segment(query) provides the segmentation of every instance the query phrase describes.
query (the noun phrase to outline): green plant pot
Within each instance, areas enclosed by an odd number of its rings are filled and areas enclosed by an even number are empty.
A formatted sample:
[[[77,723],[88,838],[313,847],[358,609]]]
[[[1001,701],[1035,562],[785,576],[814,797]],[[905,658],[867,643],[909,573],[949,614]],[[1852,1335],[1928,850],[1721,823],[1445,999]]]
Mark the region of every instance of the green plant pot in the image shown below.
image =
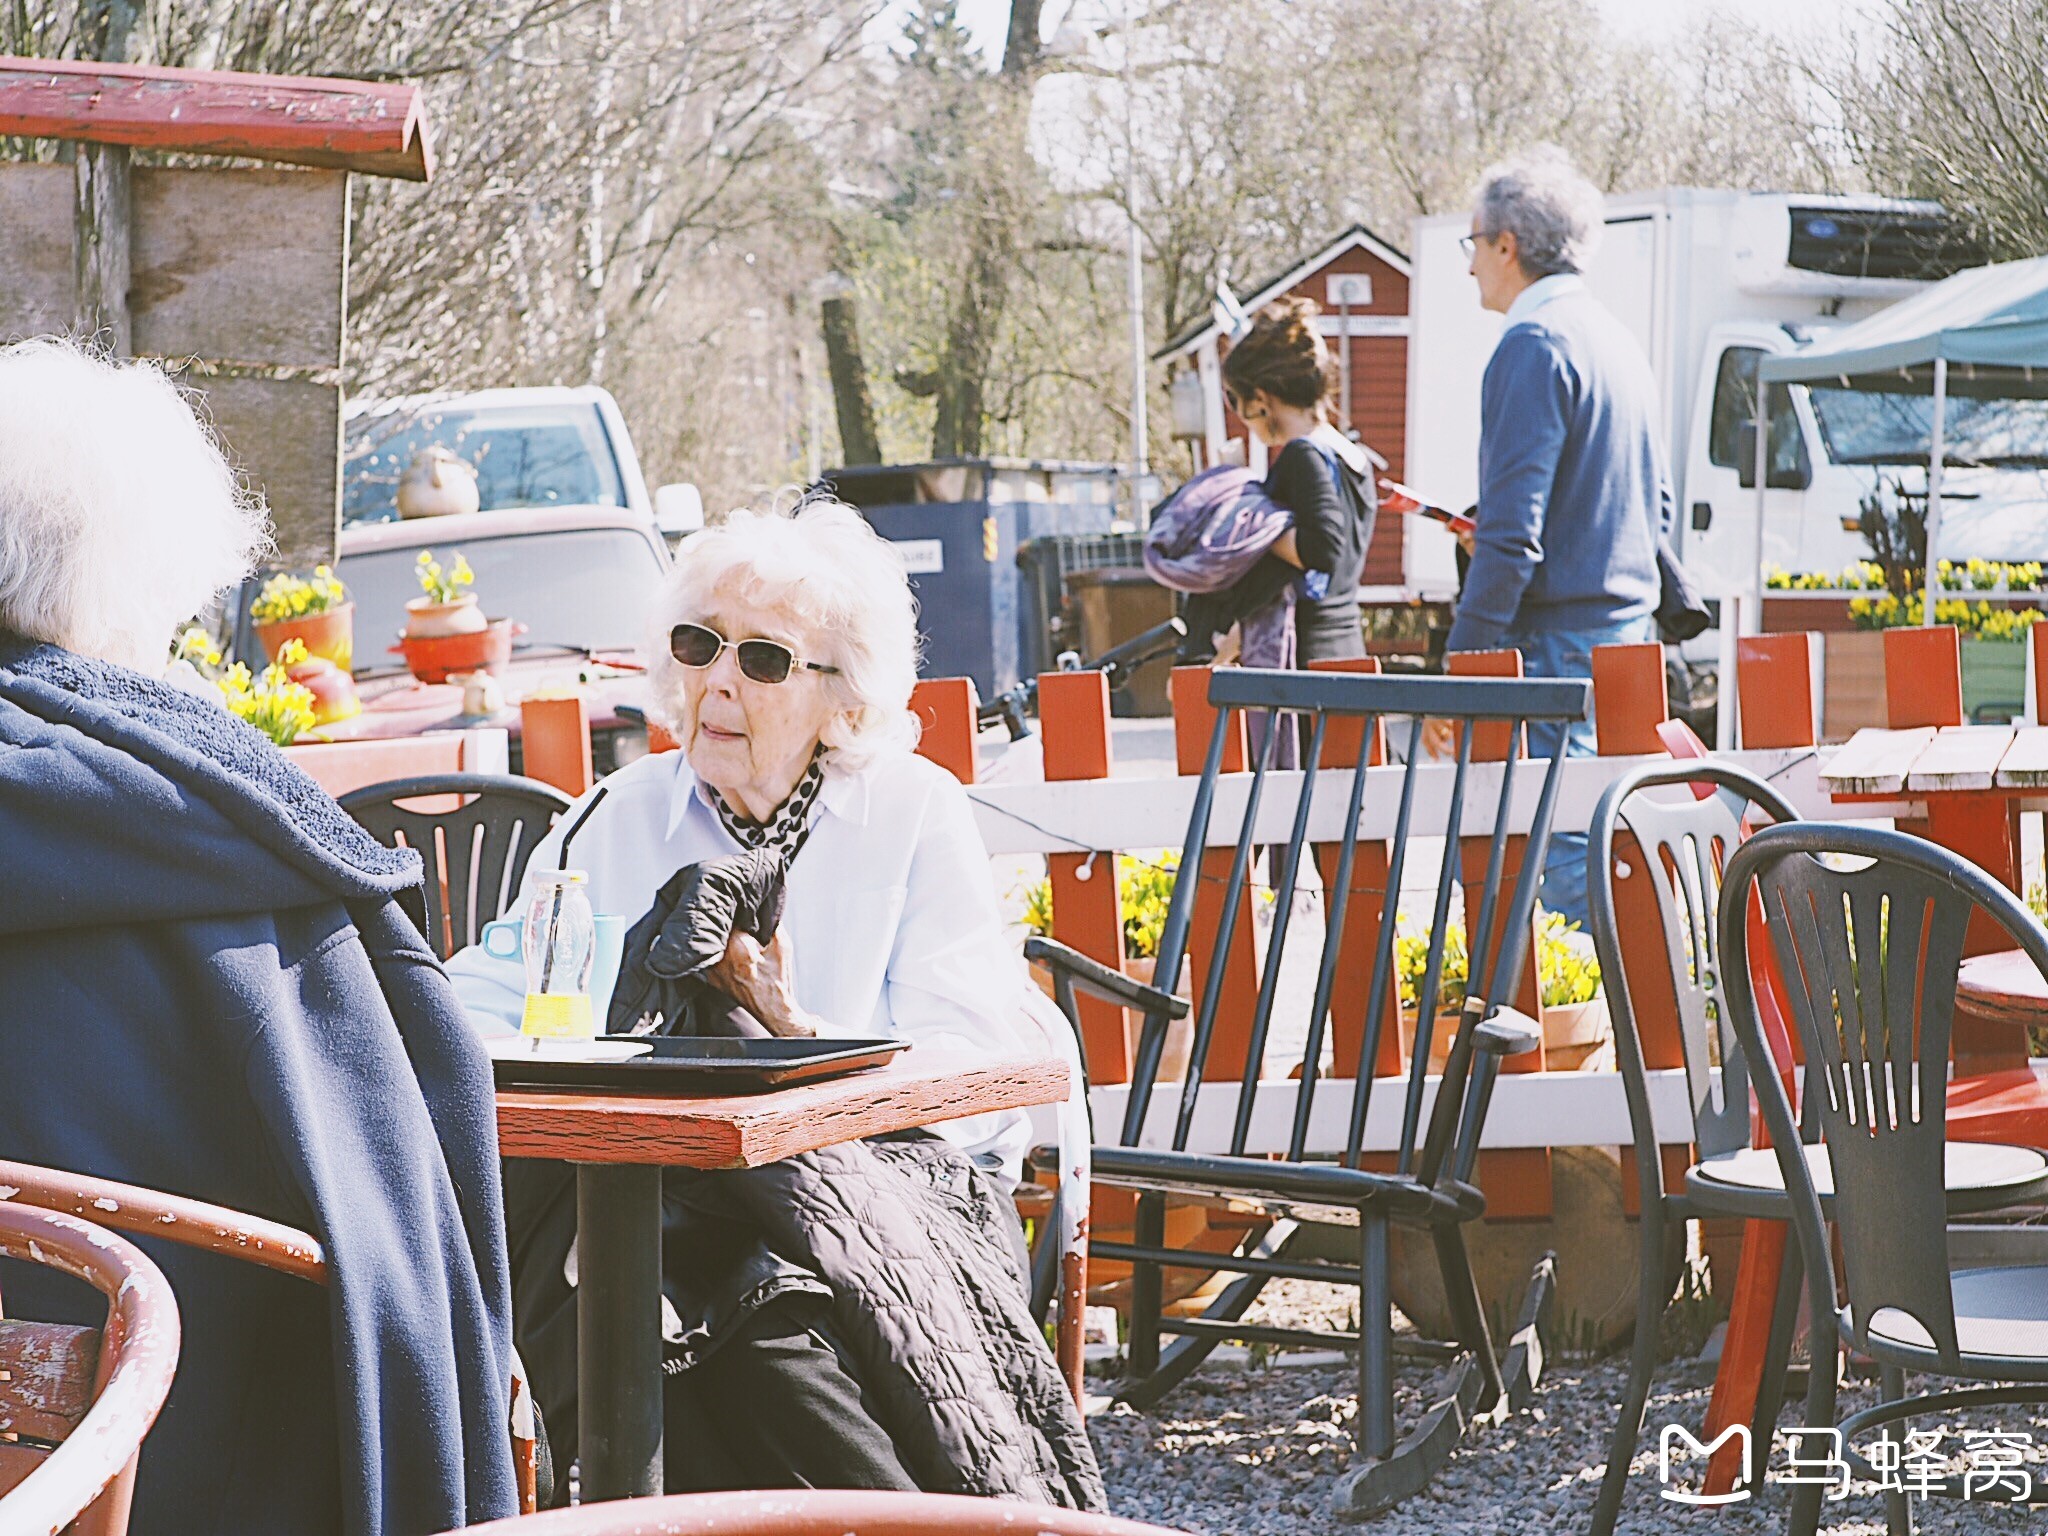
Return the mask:
[[[1963,640],[1960,646],[1963,713],[1966,721],[1977,721],[1981,709],[1987,718],[2017,719],[2023,712],[2026,686],[2026,644],[2022,641]]]

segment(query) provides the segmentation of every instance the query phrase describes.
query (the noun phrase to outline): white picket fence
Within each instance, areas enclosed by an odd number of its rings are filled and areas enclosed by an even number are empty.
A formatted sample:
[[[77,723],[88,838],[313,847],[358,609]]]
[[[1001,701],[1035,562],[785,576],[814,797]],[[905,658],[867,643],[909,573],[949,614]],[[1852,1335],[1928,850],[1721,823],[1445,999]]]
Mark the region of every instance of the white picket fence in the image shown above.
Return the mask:
[[[992,856],[1182,847],[1198,780],[1179,777],[970,785],[980,829]],[[1481,1144],[1488,1148],[1624,1145],[1633,1138],[1620,1078],[1616,1072],[1551,1072],[1503,1075],[1495,1091]],[[1912,815],[1920,808],[1910,799],[1838,806],[1822,789],[1818,773],[1834,747],[1720,753],[1772,785],[1803,815],[1816,819],[1886,819]],[[1568,760],[1562,773],[1554,828],[1584,832],[1604,788],[1631,769],[1663,758],[1611,757]],[[1259,1085],[1248,1151],[1284,1151],[1292,1124],[1296,1084],[1270,1080]],[[1225,1151],[1242,1088],[1234,1081],[1198,1086],[1192,1149]],[[1683,1071],[1671,1069],[1651,1072],[1652,1109],[1660,1143],[1679,1144],[1691,1141],[1691,1113]],[[1345,769],[1320,772],[1311,807],[1308,837],[1315,842],[1341,838],[1353,773]],[[1256,824],[1260,843],[1284,843],[1289,838],[1301,773],[1270,773]],[[1360,836],[1390,838],[1395,825],[1402,768],[1369,769]],[[1325,1083],[1312,1104],[1310,1145],[1344,1144],[1351,1089]],[[1499,765],[1471,766],[1464,835],[1481,837],[1495,830],[1489,814],[1498,797]],[[1441,827],[1447,811],[1453,767],[1421,767],[1412,825]],[[1403,1094],[1397,1089],[1373,1094],[1366,1130],[1366,1150],[1389,1151],[1398,1145]],[[1212,843],[1235,844],[1249,774],[1230,776],[1219,785],[1211,827]],[[1180,1084],[1158,1086],[1146,1113],[1144,1145],[1168,1146],[1183,1092]],[[1105,1085],[1092,1090],[1091,1106],[1099,1136],[1122,1123],[1130,1089]],[[1540,792],[1542,773],[1519,769],[1509,827],[1526,832]]]

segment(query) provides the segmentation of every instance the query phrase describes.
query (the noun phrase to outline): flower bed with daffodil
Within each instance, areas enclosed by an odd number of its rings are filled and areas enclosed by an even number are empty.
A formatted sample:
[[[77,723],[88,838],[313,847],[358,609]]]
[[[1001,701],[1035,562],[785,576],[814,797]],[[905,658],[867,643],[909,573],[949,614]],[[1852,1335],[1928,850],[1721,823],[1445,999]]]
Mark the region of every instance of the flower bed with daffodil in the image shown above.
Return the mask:
[[[2042,582],[2044,567],[2040,562],[2011,563],[1972,559],[1964,562],[1938,561],[1938,574],[1943,596],[1936,602],[1936,622],[1955,625],[1963,637],[1987,641],[2024,640],[2032,624],[2048,617],[2031,599],[2048,600]],[[1869,630],[1919,626],[1925,618],[1924,591],[1918,588],[1901,594],[1888,588],[1885,569],[1875,561],[1859,561],[1838,572],[1791,573],[1775,567],[1767,570],[1765,586],[1769,591],[1820,595],[1849,594],[1848,613],[1858,628]]]

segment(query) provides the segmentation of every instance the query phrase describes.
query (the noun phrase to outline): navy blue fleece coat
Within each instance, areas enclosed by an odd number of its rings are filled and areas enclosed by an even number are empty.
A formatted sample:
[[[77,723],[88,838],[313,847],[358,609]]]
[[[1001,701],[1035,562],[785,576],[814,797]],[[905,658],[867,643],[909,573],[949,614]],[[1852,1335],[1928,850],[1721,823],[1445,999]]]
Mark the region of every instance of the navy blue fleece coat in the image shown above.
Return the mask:
[[[119,668],[0,635],[0,1154],[214,1201],[309,1229],[326,1245],[328,1287],[143,1238],[174,1286],[185,1333],[176,1382],[142,1455],[132,1528],[138,1533],[346,1533],[352,1536],[415,1536],[517,1512],[508,1435],[510,1307],[489,1067],[438,963],[395,898],[421,881],[417,856],[380,847],[265,739],[212,704]],[[49,1276],[12,1265],[0,1279],[11,1314],[44,1317],[79,1300]]]

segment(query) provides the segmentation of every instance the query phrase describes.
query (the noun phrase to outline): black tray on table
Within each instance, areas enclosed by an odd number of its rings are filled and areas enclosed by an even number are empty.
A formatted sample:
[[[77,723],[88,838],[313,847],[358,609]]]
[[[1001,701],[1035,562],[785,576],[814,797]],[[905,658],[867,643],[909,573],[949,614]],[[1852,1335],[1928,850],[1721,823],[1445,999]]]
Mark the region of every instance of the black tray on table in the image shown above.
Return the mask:
[[[576,1047],[568,1044],[531,1053],[532,1042],[516,1035],[487,1041],[499,1087],[562,1087],[747,1092],[834,1077],[884,1063],[909,1046],[906,1040],[876,1038],[736,1038],[671,1036],[599,1037],[589,1045],[600,1051],[612,1043],[644,1046],[649,1049],[633,1056],[590,1059],[575,1054]]]

